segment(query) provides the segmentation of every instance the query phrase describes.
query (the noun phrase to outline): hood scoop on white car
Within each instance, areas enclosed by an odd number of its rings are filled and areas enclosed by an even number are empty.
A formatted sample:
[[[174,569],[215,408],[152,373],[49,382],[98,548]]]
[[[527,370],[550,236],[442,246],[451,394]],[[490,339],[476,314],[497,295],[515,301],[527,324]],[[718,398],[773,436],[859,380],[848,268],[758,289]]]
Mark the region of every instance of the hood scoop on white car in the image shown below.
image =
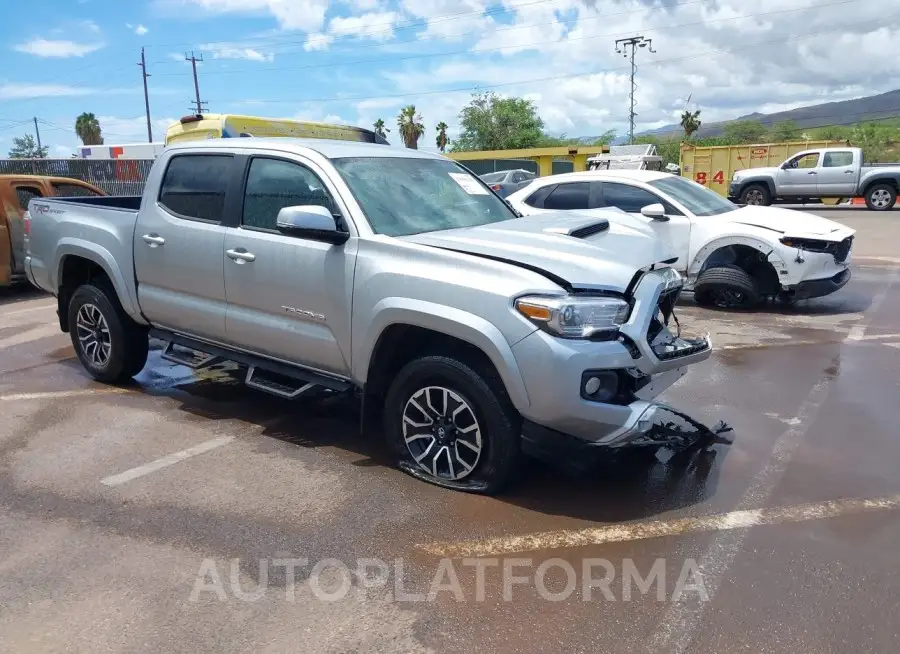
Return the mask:
[[[605,219],[593,219],[585,223],[563,226],[548,227],[541,231],[547,234],[569,236],[582,239],[593,235],[602,232],[609,230],[609,221]]]

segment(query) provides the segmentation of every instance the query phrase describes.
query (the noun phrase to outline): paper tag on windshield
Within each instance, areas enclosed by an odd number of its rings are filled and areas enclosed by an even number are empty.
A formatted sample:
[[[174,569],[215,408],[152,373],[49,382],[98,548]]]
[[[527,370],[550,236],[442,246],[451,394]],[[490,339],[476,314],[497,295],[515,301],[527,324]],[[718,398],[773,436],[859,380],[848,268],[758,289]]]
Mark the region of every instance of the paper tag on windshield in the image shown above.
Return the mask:
[[[471,195],[488,195],[488,191],[469,175],[461,173],[448,173],[451,178],[458,183],[462,189]]]

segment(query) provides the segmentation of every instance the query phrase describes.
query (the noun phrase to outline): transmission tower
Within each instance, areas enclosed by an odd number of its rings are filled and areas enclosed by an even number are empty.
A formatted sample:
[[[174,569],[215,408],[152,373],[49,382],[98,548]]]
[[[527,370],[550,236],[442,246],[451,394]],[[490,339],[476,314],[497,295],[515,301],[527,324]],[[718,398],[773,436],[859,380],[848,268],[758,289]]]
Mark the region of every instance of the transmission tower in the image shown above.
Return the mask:
[[[630,58],[631,69],[630,78],[630,101],[629,124],[629,144],[633,144],[634,140],[635,108],[635,93],[637,86],[635,80],[636,70],[635,56],[638,48],[647,48],[648,52],[653,53],[657,52],[652,48],[652,39],[650,39],[639,35],[623,39],[619,39],[615,41],[616,52],[626,58]]]

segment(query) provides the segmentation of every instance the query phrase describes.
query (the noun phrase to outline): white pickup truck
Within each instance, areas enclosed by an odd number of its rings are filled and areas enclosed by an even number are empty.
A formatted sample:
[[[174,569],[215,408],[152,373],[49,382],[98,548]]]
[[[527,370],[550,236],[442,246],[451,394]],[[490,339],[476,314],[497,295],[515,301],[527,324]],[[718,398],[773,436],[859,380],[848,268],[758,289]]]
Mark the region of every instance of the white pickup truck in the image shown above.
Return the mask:
[[[729,187],[729,199],[748,205],[771,205],[775,200],[792,201],[802,201],[814,198],[840,198],[863,197],[869,210],[883,211],[892,209],[896,203],[900,184],[900,164],[875,164],[865,165],[862,149],[853,147],[811,149],[796,154],[777,167],[755,168],[735,171]]]

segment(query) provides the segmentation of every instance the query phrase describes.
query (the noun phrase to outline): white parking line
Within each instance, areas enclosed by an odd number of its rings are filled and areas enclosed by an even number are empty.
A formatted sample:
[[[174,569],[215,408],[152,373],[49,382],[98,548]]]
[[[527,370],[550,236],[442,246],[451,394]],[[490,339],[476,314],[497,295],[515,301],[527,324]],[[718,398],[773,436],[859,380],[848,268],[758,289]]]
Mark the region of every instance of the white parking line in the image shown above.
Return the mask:
[[[4,317],[17,315],[27,313],[44,310],[53,309],[57,309],[57,304],[53,304],[43,305],[22,309],[11,311],[0,311],[0,317]]]
[[[112,487],[120,485],[198,455],[212,450],[232,442],[236,438],[233,436],[224,436],[203,442],[195,446],[166,456],[144,465],[133,468],[101,480],[104,485]]]
[[[520,536],[500,537],[468,542],[418,544],[416,548],[430,555],[454,558],[496,556],[560,548],[568,548],[682,535],[693,533],[742,529],[756,526],[803,522],[871,511],[900,508],[900,495],[873,499],[846,499],[766,509],[741,510],[707,516],[622,524],[576,530],[565,530]]]
[[[132,393],[132,389],[122,388],[102,388],[98,389],[88,389],[64,391],[55,391],[28,393],[13,394],[0,396],[0,401],[18,401],[40,399],[53,399],[94,395],[117,394]]]

